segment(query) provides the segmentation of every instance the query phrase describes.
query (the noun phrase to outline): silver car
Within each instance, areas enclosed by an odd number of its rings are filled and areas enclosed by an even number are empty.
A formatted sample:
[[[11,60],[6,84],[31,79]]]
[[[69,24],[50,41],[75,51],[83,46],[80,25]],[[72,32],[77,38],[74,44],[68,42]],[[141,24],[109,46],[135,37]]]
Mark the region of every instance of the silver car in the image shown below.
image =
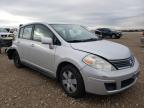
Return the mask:
[[[30,24],[24,25],[20,27],[18,36],[13,43],[12,47],[8,49],[7,54],[9,59],[13,59],[15,65],[19,68],[25,65],[38,71],[46,75],[56,78],[61,84],[65,92],[68,96],[76,98],[84,96],[85,92],[96,94],[105,95],[117,93],[122,91],[134,85],[137,79],[139,72],[139,64],[137,60],[134,56],[132,52],[126,46],[116,43],[109,41],[98,39],[95,34],[91,33],[86,29],[79,25],[69,24],[58,24],[36,23],[32,23]]]

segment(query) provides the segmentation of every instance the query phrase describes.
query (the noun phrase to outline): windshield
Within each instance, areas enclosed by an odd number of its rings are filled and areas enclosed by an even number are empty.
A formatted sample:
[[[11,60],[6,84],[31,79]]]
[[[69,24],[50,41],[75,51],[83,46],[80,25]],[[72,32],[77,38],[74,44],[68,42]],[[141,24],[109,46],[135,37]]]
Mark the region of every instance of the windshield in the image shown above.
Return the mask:
[[[0,28],[0,32],[8,32],[6,29],[2,28]]]
[[[92,33],[83,27],[79,25],[65,24],[51,24],[51,25],[55,30],[65,41],[70,42],[81,42],[94,41],[98,40],[98,37],[93,33]]]

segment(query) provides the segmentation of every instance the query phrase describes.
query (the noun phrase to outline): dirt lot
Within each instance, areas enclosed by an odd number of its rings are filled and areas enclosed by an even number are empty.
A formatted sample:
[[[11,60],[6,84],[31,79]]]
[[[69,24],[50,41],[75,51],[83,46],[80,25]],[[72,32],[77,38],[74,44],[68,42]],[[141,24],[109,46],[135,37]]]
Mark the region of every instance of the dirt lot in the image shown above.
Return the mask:
[[[4,54],[0,55],[0,108],[137,108],[144,108],[144,48],[140,47],[139,36],[140,33],[125,33],[123,37],[121,39],[117,39],[111,40],[128,46],[135,54],[135,55],[138,59],[141,65],[141,73],[138,82],[131,88],[119,94],[112,95],[108,96],[103,96],[93,95],[87,94],[84,98],[76,100],[66,96],[60,86],[56,81],[42,75],[37,72],[27,68],[17,69],[13,64],[13,62],[8,60],[6,55]]]

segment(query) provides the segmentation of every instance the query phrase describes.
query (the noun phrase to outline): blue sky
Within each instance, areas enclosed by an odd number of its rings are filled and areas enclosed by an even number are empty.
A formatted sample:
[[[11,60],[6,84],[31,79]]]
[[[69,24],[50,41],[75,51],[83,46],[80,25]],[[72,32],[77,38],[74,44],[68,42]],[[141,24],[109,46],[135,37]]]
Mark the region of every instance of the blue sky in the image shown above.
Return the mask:
[[[144,5],[144,0],[4,0],[0,2],[0,8],[1,6],[0,13],[1,14],[0,21],[1,26],[17,26],[20,24],[38,21],[41,21],[51,23],[71,23],[80,24],[92,27],[103,27],[124,28],[144,28],[144,8],[143,3]]]

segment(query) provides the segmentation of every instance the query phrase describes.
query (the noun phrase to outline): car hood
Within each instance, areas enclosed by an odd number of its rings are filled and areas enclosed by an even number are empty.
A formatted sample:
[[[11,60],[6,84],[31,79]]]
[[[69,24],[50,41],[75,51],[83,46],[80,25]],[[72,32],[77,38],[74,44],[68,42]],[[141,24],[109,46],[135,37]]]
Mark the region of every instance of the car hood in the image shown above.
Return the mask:
[[[90,53],[98,55],[110,60],[123,59],[130,57],[131,55],[129,48],[123,45],[109,41],[103,40],[98,41],[87,42],[79,43],[71,43],[71,47],[74,49]]]

